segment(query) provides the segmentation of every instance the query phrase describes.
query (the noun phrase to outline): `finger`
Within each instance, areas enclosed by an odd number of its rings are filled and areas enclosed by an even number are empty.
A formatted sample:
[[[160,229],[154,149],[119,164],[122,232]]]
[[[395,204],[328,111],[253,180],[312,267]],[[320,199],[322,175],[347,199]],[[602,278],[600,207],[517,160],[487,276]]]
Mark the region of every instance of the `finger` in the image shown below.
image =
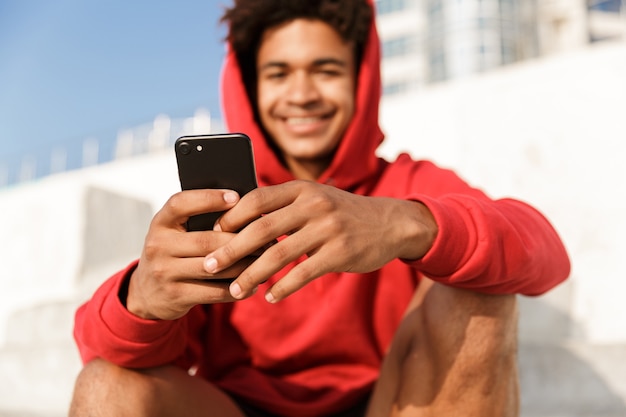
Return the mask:
[[[252,263],[257,259],[254,257],[246,257],[227,268],[221,271],[214,273],[207,272],[204,268],[204,257],[195,257],[193,258],[182,258],[176,259],[174,264],[170,266],[170,276],[172,276],[174,281],[207,280],[231,280],[237,277]]]
[[[271,245],[278,237],[291,233],[300,227],[306,222],[306,217],[302,211],[294,210],[289,210],[289,208],[283,208],[260,218],[251,223],[242,230],[230,241],[213,252],[207,255],[205,262],[205,268],[208,272],[215,273],[231,265],[239,259],[269,245],[274,249],[277,245]]]
[[[237,276],[248,266],[252,259],[248,259],[218,274],[207,276],[202,267],[202,258],[184,258],[162,265],[157,269],[144,272],[143,277],[135,276],[132,280],[135,290],[131,292],[132,284],[129,289],[127,304],[129,310],[142,317],[153,319],[157,318],[169,320],[179,318],[186,314],[190,308],[198,304],[204,304],[235,301],[229,291],[229,285],[233,278]]]
[[[288,238],[284,239],[265,250],[265,252],[247,268],[243,271],[231,285],[231,294],[238,299],[244,298],[252,294],[259,284],[263,283],[290,263],[296,260],[317,245],[317,242],[303,239],[298,239],[296,235],[293,235]]]
[[[171,256],[176,257],[203,257],[212,252],[225,245],[236,236],[232,233],[208,231],[193,231],[191,232],[179,232],[171,233],[164,237],[162,243],[170,247],[169,251]]]
[[[229,190],[200,189],[198,190],[188,190],[180,192],[171,196],[159,212],[154,216],[153,223],[169,226],[177,226],[184,230],[184,225],[190,216],[211,212],[217,212],[226,210],[232,207],[239,201],[239,197],[236,192]]]
[[[251,191],[241,198],[242,204],[238,205],[236,210],[232,210],[221,216],[216,225],[217,230],[234,232],[240,230],[257,219],[262,215],[274,212],[293,203],[298,193],[298,185],[301,181],[294,181],[278,185],[261,187]]]
[[[184,287],[181,293],[186,297],[185,300],[189,302],[189,308],[201,304],[208,304],[230,302],[237,301],[237,299],[233,298],[229,291],[229,282],[210,281],[200,280],[193,280],[183,283]],[[250,294],[252,295],[256,293],[258,289],[258,287]]]
[[[178,293],[181,300],[185,305],[186,308],[190,308],[196,305],[229,302],[235,301],[229,291],[229,282],[198,280],[187,280],[179,284]]]
[[[158,291],[145,294],[130,289],[126,302],[128,310],[134,314],[147,319],[156,319],[171,320],[178,319],[186,314],[195,305],[234,301],[228,290],[228,283],[196,280],[170,282],[166,285],[159,286]]]
[[[326,266],[317,259],[317,256],[313,256],[298,264],[281,279],[276,282],[273,286],[266,291],[265,298],[269,303],[275,303],[280,301],[297,291],[303,287],[314,279],[319,277],[330,271]]]

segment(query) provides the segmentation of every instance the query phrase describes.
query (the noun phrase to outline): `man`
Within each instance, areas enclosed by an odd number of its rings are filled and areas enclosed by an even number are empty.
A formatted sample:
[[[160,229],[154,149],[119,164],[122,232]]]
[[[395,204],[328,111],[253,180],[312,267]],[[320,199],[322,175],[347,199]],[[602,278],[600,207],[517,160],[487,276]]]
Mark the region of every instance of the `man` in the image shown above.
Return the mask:
[[[414,162],[405,154],[391,164],[374,155],[383,137],[377,123],[380,88],[379,49],[371,5],[364,0],[338,1],[237,0],[223,18],[229,25],[229,50],[223,73],[223,109],[230,130],[245,132],[253,139],[260,188],[241,198],[229,190],[186,191],[172,196],[152,221],[140,259],[109,279],[77,313],[75,335],[86,366],[78,377],[71,415],[206,416],[513,416],[518,414],[515,293],[539,295],[567,278],[570,263],[556,232],[536,210],[516,200],[492,200],[451,173],[425,161]],[[191,214],[227,210],[211,232],[185,232],[184,223]],[[231,284],[215,282],[214,278],[237,277]]]

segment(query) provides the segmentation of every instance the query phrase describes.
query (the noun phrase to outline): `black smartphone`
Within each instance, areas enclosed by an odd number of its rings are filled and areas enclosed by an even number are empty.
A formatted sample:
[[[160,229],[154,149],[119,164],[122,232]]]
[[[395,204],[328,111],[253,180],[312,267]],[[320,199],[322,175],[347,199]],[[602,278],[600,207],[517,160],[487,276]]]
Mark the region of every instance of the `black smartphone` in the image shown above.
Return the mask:
[[[228,189],[236,191],[241,197],[257,187],[256,172],[251,141],[247,135],[240,133],[229,133],[227,134],[218,134],[183,136],[177,139],[175,143],[175,150],[181,187],[183,190],[198,189]],[[187,231],[212,230],[216,221],[223,212],[213,212],[192,216],[187,223]]]

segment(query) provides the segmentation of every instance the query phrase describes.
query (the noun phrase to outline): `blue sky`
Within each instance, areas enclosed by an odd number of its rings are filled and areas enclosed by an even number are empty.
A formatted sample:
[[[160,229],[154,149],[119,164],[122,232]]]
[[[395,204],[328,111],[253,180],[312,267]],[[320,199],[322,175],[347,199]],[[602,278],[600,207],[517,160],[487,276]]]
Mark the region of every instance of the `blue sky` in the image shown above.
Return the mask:
[[[0,161],[19,159],[25,152],[50,150],[55,144],[70,143],[80,144],[86,137],[114,138],[119,129],[151,122],[160,112],[175,117],[189,117],[199,107],[207,108],[215,115],[219,115],[219,97],[218,82],[224,48],[222,42],[224,27],[218,23],[224,4],[229,4],[229,0],[155,0],[0,0]]]

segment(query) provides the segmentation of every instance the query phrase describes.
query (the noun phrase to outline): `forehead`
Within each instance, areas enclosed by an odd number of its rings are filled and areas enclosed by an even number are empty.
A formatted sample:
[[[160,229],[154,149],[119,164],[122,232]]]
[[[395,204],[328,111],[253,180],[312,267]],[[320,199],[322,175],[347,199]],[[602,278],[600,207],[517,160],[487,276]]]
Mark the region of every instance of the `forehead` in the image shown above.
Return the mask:
[[[353,43],[344,41],[333,27],[319,20],[301,19],[296,19],[268,29],[263,33],[257,57],[257,65],[261,66],[268,62],[279,62],[289,64],[303,64],[323,58],[332,58],[344,61],[352,66],[353,56]]]

